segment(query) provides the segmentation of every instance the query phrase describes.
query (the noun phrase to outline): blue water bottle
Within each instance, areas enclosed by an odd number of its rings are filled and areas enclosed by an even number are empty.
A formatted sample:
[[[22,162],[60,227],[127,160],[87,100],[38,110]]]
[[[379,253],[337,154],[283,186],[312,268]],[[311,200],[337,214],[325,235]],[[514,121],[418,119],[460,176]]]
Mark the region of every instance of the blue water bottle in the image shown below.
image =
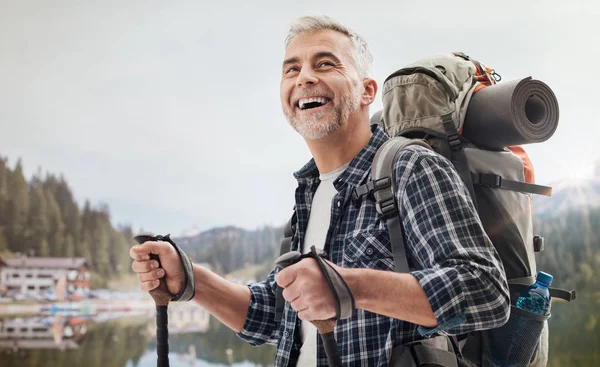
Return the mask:
[[[527,311],[533,313],[544,316],[548,316],[550,313],[551,299],[548,288],[553,280],[553,276],[539,270],[535,283],[521,293],[516,302],[516,307]]]

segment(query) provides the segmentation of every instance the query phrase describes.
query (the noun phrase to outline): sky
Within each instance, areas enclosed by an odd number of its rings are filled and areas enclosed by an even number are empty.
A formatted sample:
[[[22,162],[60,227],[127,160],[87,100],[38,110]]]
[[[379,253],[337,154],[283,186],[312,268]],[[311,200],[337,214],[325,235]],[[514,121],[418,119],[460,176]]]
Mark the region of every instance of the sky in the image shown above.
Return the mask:
[[[284,1],[140,1],[126,0],[84,1],[0,0],[0,153],[12,166],[21,157],[28,178],[38,170],[64,176],[81,205],[87,198],[93,205],[108,204],[113,224],[130,224],[133,228],[178,235],[191,229],[204,230],[218,226],[233,225],[248,229],[284,224],[291,213],[296,182],[292,174],[312,158],[303,140],[288,124],[281,110],[279,86],[285,34],[292,19],[303,15],[328,14],[357,31],[367,40],[374,56],[374,78],[381,86],[387,76],[404,65],[427,56],[460,50],[496,70],[505,81],[531,76],[550,85],[560,104],[560,123],[553,137],[545,143],[525,146],[533,162],[538,183],[546,185],[564,178],[577,178],[591,174],[593,162],[599,159],[600,119],[595,110],[599,104],[600,6],[596,1],[519,0],[488,3],[477,1]],[[370,112],[382,109],[380,92]]]

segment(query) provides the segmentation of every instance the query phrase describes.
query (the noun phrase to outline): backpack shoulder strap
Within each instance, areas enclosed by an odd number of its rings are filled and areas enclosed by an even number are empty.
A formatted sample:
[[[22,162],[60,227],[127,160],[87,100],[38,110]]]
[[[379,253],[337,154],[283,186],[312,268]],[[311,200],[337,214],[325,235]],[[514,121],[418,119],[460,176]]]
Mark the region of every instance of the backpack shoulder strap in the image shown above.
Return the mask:
[[[289,219],[284,228],[284,237],[281,242],[280,247],[280,256],[290,251],[291,249],[291,244],[293,236],[295,231],[295,227],[297,219],[295,208],[292,217]]]
[[[292,248],[292,239],[296,230],[296,223],[297,219],[296,214],[296,208],[294,205],[294,212],[291,217],[285,225],[283,229],[283,238],[281,241],[279,252],[279,257],[289,252]],[[278,286],[275,292],[275,323],[279,323],[283,314],[283,309],[285,306],[285,300],[283,297],[283,289]]]
[[[399,214],[399,210],[395,198],[395,191],[393,175],[394,164],[401,150],[412,145],[419,145],[431,150],[428,144],[419,139],[412,139],[399,136],[391,138],[387,141],[379,148],[374,157],[371,168],[371,180],[365,184],[356,188],[353,194],[353,199],[356,201],[367,195],[373,195],[376,203],[376,208],[379,213],[386,216],[392,250],[394,255],[395,269],[398,272],[408,272],[409,268],[406,253],[403,229]]]
[[[449,157],[447,157],[453,165],[466,186],[476,210],[478,209],[475,193],[467,159],[463,148],[460,139],[458,132],[453,121],[452,114],[448,114],[443,116],[442,117],[442,123],[447,137],[447,141],[449,149]]]

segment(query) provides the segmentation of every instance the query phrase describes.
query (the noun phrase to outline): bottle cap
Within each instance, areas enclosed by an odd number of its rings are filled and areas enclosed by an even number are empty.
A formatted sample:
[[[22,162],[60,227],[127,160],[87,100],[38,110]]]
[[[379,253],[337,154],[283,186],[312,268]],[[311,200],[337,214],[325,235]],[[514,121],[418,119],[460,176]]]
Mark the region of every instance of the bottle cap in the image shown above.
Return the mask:
[[[540,271],[539,270],[537,277],[537,281],[539,281],[548,285],[550,285],[553,279],[553,276],[547,273]]]

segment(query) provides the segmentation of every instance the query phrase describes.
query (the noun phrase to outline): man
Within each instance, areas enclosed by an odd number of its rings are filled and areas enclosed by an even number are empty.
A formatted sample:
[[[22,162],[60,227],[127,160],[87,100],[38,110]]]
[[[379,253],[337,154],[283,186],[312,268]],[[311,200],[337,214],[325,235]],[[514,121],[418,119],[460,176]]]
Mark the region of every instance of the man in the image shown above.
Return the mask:
[[[356,309],[351,318],[338,321],[335,332],[343,364],[349,366],[387,366],[394,347],[439,333],[457,334],[500,326],[507,321],[509,305],[508,287],[499,257],[485,234],[467,190],[449,161],[421,147],[410,147],[400,154],[394,168],[396,196],[406,240],[406,247],[411,273],[394,273],[394,262],[385,218],[378,214],[373,200],[363,200],[355,206],[351,199],[352,190],[368,180],[375,151],[388,139],[380,127],[369,125],[369,106],[375,99],[378,86],[371,76],[371,57],[366,42],[354,32],[327,17],[302,17],[294,23],[287,38],[280,88],[282,108],[291,126],[303,136],[314,158],[295,175],[298,185],[295,196],[298,220],[291,250],[308,251],[312,245],[327,252],[329,260],[347,283],[355,299]],[[277,344],[275,366],[294,365],[299,352],[299,366],[325,366],[327,362],[323,349],[309,320],[326,320],[336,315],[334,297],[315,260],[307,258],[277,273],[273,271],[265,281],[245,286],[231,283],[195,264],[195,301],[253,345],[268,343]],[[175,295],[181,291],[184,274],[176,250],[165,242],[148,242],[132,249],[133,265],[144,291],[154,289],[165,274],[169,290]],[[274,322],[276,286],[283,287],[286,305],[281,323]],[[164,270],[153,270],[156,263],[147,260],[150,253],[159,254]]]

